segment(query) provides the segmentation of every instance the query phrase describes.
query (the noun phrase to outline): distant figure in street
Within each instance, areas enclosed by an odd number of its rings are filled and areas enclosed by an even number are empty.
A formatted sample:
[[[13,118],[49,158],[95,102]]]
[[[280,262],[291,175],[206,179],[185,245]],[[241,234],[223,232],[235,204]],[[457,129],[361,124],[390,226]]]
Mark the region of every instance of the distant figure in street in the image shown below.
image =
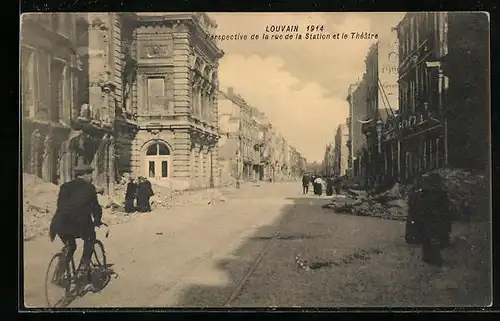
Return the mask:
[[[321,177],[319,176],[315,178],[314,183],[314,194],[320,196],[322,195],[323,185],[323,181]]]
[[[341,191],[341,185],[342,177],[336,176],[335,176],[333,180],[333,185],[335,192],[336,195],[340,195],[341,194],[340,189]]]
[[[440,266],[442,265],[441,249],[449,243],[449,234],[451,231],[451,218],[448,206],[448,197],[443,184],[442,179],[438,174],[432,173],[427,179],[423,180],[421,187],[418,207],[420,218],[417,218],[420,222],[422,242],[422,257],[423,261],[429,264]]]
[[[136,209],[134,203],[136,201],[138,189],[138,186],[133,177],[130,177],[126,188],[125,201],[125,212],[128,213],[132,213],[136,211]]]
[[[308,194],[308,190],[310,182],[311,179],[307,173],[303,175],[302,180],[303,193],[304,195]]]
[[[331,176],[328,176],[326,184],[326,195],[328,196],[332,196],[334,188],[333,187],[334,183],[334,179],[333,175],[329,175]]]
[[[151,210],[150,201],[150,197],[154,195],[150,181],[145,178],[146,177],[141,176],[138,183],[137,190],[137,203],[138,211],[141,212],[150,212]]]

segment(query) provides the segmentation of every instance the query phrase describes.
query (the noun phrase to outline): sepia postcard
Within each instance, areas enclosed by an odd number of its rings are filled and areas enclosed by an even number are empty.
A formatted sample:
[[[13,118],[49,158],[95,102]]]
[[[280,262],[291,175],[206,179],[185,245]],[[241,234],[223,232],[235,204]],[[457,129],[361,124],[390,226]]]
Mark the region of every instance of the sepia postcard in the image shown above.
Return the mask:
[[[28,13],[21,16],[20,63],[21,152],[23,185],[21,281],[24,308],[334,308],[489,307],[492,302],[492,275],[490,151],[490,54],[489,15],[484,12],[453,12],[207,13],[203,12],[125,13]]]

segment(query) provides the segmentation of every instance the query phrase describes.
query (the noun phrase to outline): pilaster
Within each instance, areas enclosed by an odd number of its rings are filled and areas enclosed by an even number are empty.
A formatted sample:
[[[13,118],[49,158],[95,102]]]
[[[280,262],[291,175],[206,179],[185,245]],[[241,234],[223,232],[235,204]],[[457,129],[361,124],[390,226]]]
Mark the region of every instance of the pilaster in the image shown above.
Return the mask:
[[[174,47],[174,90],[175,114],[181,115],[190,113],[190,107],[192,103],[191,98],[191,90],[189,61],[191,56],[191,50],[189,36],[187,32],[178,32],[173,35]]]
[[[89,104],[92,108],[93,112],[92,118],[108,124],[113,122],[115,114],[115,100],[114,93],[116,86],[114,80],[115,72],[113,68],[113,48],[112,15],[105,13],[90,13],[88,16],[88,64],[89,86]]]
[[[177,179],[189,179],[190,175],[190,156],[191,146],[189,134],[187,130],[185,131],[175,132],[173,142],[173,166],[174,172],[173,176]]]

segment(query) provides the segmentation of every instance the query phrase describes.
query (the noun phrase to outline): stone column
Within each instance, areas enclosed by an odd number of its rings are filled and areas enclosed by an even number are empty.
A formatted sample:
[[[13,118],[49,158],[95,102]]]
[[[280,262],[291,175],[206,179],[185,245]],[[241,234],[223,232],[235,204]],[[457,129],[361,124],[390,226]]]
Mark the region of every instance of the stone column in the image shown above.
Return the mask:
[[[48,182],[52,182],[53,174],[53,157],[56,157],[53,154],[52,148],[53,148],[52,134],[50,131],[45,137],[43,144],[43,150],[42,172],[42,178],[43,180]]]
[[[40,145],[41,135],[38,129],[36,129],[32,132],[31,139],[31,149],[30,153],[31,159],[29,173],[39,176],[40,174],[38,168],[39,168],[40,152]]]
[[[109,106],[110,98],[102,91],[104,85],[113,83],[111,77],[113,73],[111,64],[112,60],[110,49],[111,47],[110,17],[108,13],[91,13],[87,15],[89,21],[88,32],[89,39],[88,48],[89,96],[89,104],[93,107],[94,113],[94,118],[109,119],[113,118],[115,112],[113,106]]]
[[[178,29],[173,35],[174,51],[174,77],[173,81],[174,93],[174,113],[177,114],[185,115],[190,112],[193,114],[194,95],[192,95],[192,90],[194,71],[191,70],[194,68],[196,57],[190,43],[188,32],[188,30],[183,28]]]
[[[108,165],[107,163],[108,171],[108,183],[107,185],[108,193],[112,192],[114,189],[115,184],[116,180],[115,165],[115,141],[116,143],[115,137],[111,136],[109,139],[108,146]]]
[[[202,97],[203,83],[201,78],[198,78],[198,82],[196,84],[195,96],[196,116],[199,119],[203,118],[202,117],[202,112],[203,108],[202,103]]]
[[[62,184],[71,180],[72,162],[72,155],[69,149],[69,143],[68,141],[64,141],[61,145],[60,151],[59,166],[59,183]]]
[[[189,173],[189,178],[190,186],[194,186],[194,184],[196,176],[196,145],[193,140],[192,142],[191,140],[190,149],[190,154]]]

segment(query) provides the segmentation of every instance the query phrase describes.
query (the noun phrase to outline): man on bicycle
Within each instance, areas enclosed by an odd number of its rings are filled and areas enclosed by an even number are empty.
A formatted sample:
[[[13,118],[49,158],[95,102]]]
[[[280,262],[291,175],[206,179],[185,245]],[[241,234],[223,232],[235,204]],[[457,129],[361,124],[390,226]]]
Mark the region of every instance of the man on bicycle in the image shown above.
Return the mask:
[[[76,238],[84,239],[83,252],[80,263],[80,270],[84,275],[88,275],[90,262],[93,251],[94,241],[96,236],[94,226],[101,226],[102,209],[98,202],[96,189],[92,183],[92,176],[93,168],[89,165],[81,164],[74,168],[76,179],[61,185],[57,202],[57,208],[50,225],[50,238],[52,242],[57,234],[65,246],[66,261],[59,263],[59,276],[62,277],[62,273],[67,269],[76,249]]]

